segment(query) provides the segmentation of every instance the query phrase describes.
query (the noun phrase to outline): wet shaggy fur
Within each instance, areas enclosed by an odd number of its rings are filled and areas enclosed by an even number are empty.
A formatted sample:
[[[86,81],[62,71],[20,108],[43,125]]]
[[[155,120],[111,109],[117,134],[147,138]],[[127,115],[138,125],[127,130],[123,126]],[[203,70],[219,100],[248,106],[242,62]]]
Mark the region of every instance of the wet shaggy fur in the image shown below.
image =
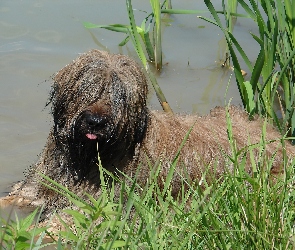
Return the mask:
[[[160,162],[161,170],[159,174],[158,183],[162,185],[180,146],[186,134],[193,125],[192,130],[180,153],[175,173],[173,179],[173,194],[177,196],[182,180],[181,176],[185,176],[189,181],[200,181],[205,170],[209,168],[210,178],[220,178],[225,171],[232,171],[232,165],[225,155],[231,155],[231,148],[228,141],[226,117],[226,112],[224,108],[216,107],[208,116],[184,115],[171,115],[156,111],[149,110],[146,103],[148,88],[145,76],[136,62],[125,55],[114,55],[96,49],[82,55],[61,70],[55,75],[50,100],[54,122],[44,149],[39,161],[29,169],[25,181],[15,188],[10,197],[14,197],[20,202],[26,202],[35,206],[45,203],[45,213],[49,214],[56,209],[60,209],[68,206],[68,201],[60,195],[39,183],[40,177],[36,172],[41,172],[82,197],[85,191],[96,197],[100,194],[100,173],[97,165],[98,152],[104,169],[119,175],[121,170],[132,178],[136,178],[139,184],[144,185],[149,177],[150,169],[156,162]],[[238,149],[242,149],[248,144],[260,143],[263,121],[256,119],[249,121],[247,114],[239,108],[229,106],[229,112],[232,123],[234,137]],[[279,141],[275,141],[267,145],[265,152],[270,157],[275,153],[271,173],[276,174],[282,172],[282,147]],[[275,129],[267,125],[267,140],[275,140],[282,137]],[[295,156],[295,149],[286,141],[286,149],[290,157]],[[259,158],[259,153],[257,149],[254,157]],[[252,173],[249,166],[247,172]],[[140,170],[136,176],[139,165]]]

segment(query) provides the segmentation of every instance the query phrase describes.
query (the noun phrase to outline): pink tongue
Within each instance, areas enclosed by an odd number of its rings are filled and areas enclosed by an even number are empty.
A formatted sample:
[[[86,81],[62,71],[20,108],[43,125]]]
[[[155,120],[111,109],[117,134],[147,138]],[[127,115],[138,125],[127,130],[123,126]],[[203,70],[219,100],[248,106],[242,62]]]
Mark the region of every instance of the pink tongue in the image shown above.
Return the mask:
[[[97,139],[97,136],[94,134],[88,134],[90,133],[86,134],[87,138],[91,139],[92,140]]]

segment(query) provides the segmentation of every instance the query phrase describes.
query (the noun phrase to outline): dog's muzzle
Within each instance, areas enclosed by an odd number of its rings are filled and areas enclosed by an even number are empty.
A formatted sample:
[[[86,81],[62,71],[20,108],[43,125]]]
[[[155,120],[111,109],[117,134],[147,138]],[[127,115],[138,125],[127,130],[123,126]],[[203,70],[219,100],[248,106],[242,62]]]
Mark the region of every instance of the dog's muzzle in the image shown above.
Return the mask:
[[[98,133],[105,127],[107,122],[107,118],[103,116],[101,116],[87,112],[88,113],[85,113],[85,124],[88,129],[89,133],[86,133],[86,137],[91,140],[93,140],[97,139],[97,133]]]

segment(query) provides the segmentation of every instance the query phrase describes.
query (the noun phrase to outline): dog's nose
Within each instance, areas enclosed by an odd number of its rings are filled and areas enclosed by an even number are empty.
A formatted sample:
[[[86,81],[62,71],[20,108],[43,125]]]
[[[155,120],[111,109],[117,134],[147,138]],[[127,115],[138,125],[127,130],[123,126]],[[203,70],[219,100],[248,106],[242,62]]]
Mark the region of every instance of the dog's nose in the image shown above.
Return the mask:
[[[86,122],[89,126],[89,127],[93,129],[97,129],[103,127],[106,123],[107,121],[105,117],[99,116],[98,115],[88,114],[86,117]]]

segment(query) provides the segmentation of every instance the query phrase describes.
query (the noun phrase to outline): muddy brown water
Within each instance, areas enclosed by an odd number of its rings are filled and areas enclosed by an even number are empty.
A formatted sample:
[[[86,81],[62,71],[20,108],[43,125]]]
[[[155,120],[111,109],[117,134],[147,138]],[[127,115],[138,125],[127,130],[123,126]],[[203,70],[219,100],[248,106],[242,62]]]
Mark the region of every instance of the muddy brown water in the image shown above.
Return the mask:
[[[60,1],[44,0],[40,1],[28,0],[24,1],[18,0],[13,1],[3,0],[0,5],[0,125],[0,165],[0,196],[7,195],[12,184],[17,181],[23,179],[23,173],[27,167],[35,162],[44,145],[49,129],[52,124],[49,108],[44,108],[50,89],[50,79],[51,75],[75,58],[80,53],[95,48],[107,50],[113,53],[123,53],[138,58],[130,42],[123,48],[117,47],[126,35],[101,29],[86,30],[81,23],[85,21],[100,24],[128,23],[125,1],[91,0],[72,0]],[[163,33],[163,57],[164,67],[162,73],[157,78],[168,101],[175,112],[181,112],[207,114],[209,110],[217,105],[224,105],[224,95],[232,71],[223,70],[217,62],[222,58],[224,43],[222,34],[219,28],[200,19],[195,15],[174,15],[164,24]],[[234,30],[250,59],[254,60],[258,52],[258,47],[250,36],[249,31],[255,32],[255,26],[250,20],[239,19]],[[173,2],[173,7],[177,9],[191,9],[206,10],[205,4],[201,1],[182,0]],[[133,1],[138,26],[146,15],[145,11],[150,11],[149,1],[138,1]],[[235,81],[232,76],[226,99],[232,99],[233,104],[241,104]],[[155,109],[161,109],[153,91],[151,91],[150,106]],[[220,8],[220,1],[216,0],[212,2]]]

